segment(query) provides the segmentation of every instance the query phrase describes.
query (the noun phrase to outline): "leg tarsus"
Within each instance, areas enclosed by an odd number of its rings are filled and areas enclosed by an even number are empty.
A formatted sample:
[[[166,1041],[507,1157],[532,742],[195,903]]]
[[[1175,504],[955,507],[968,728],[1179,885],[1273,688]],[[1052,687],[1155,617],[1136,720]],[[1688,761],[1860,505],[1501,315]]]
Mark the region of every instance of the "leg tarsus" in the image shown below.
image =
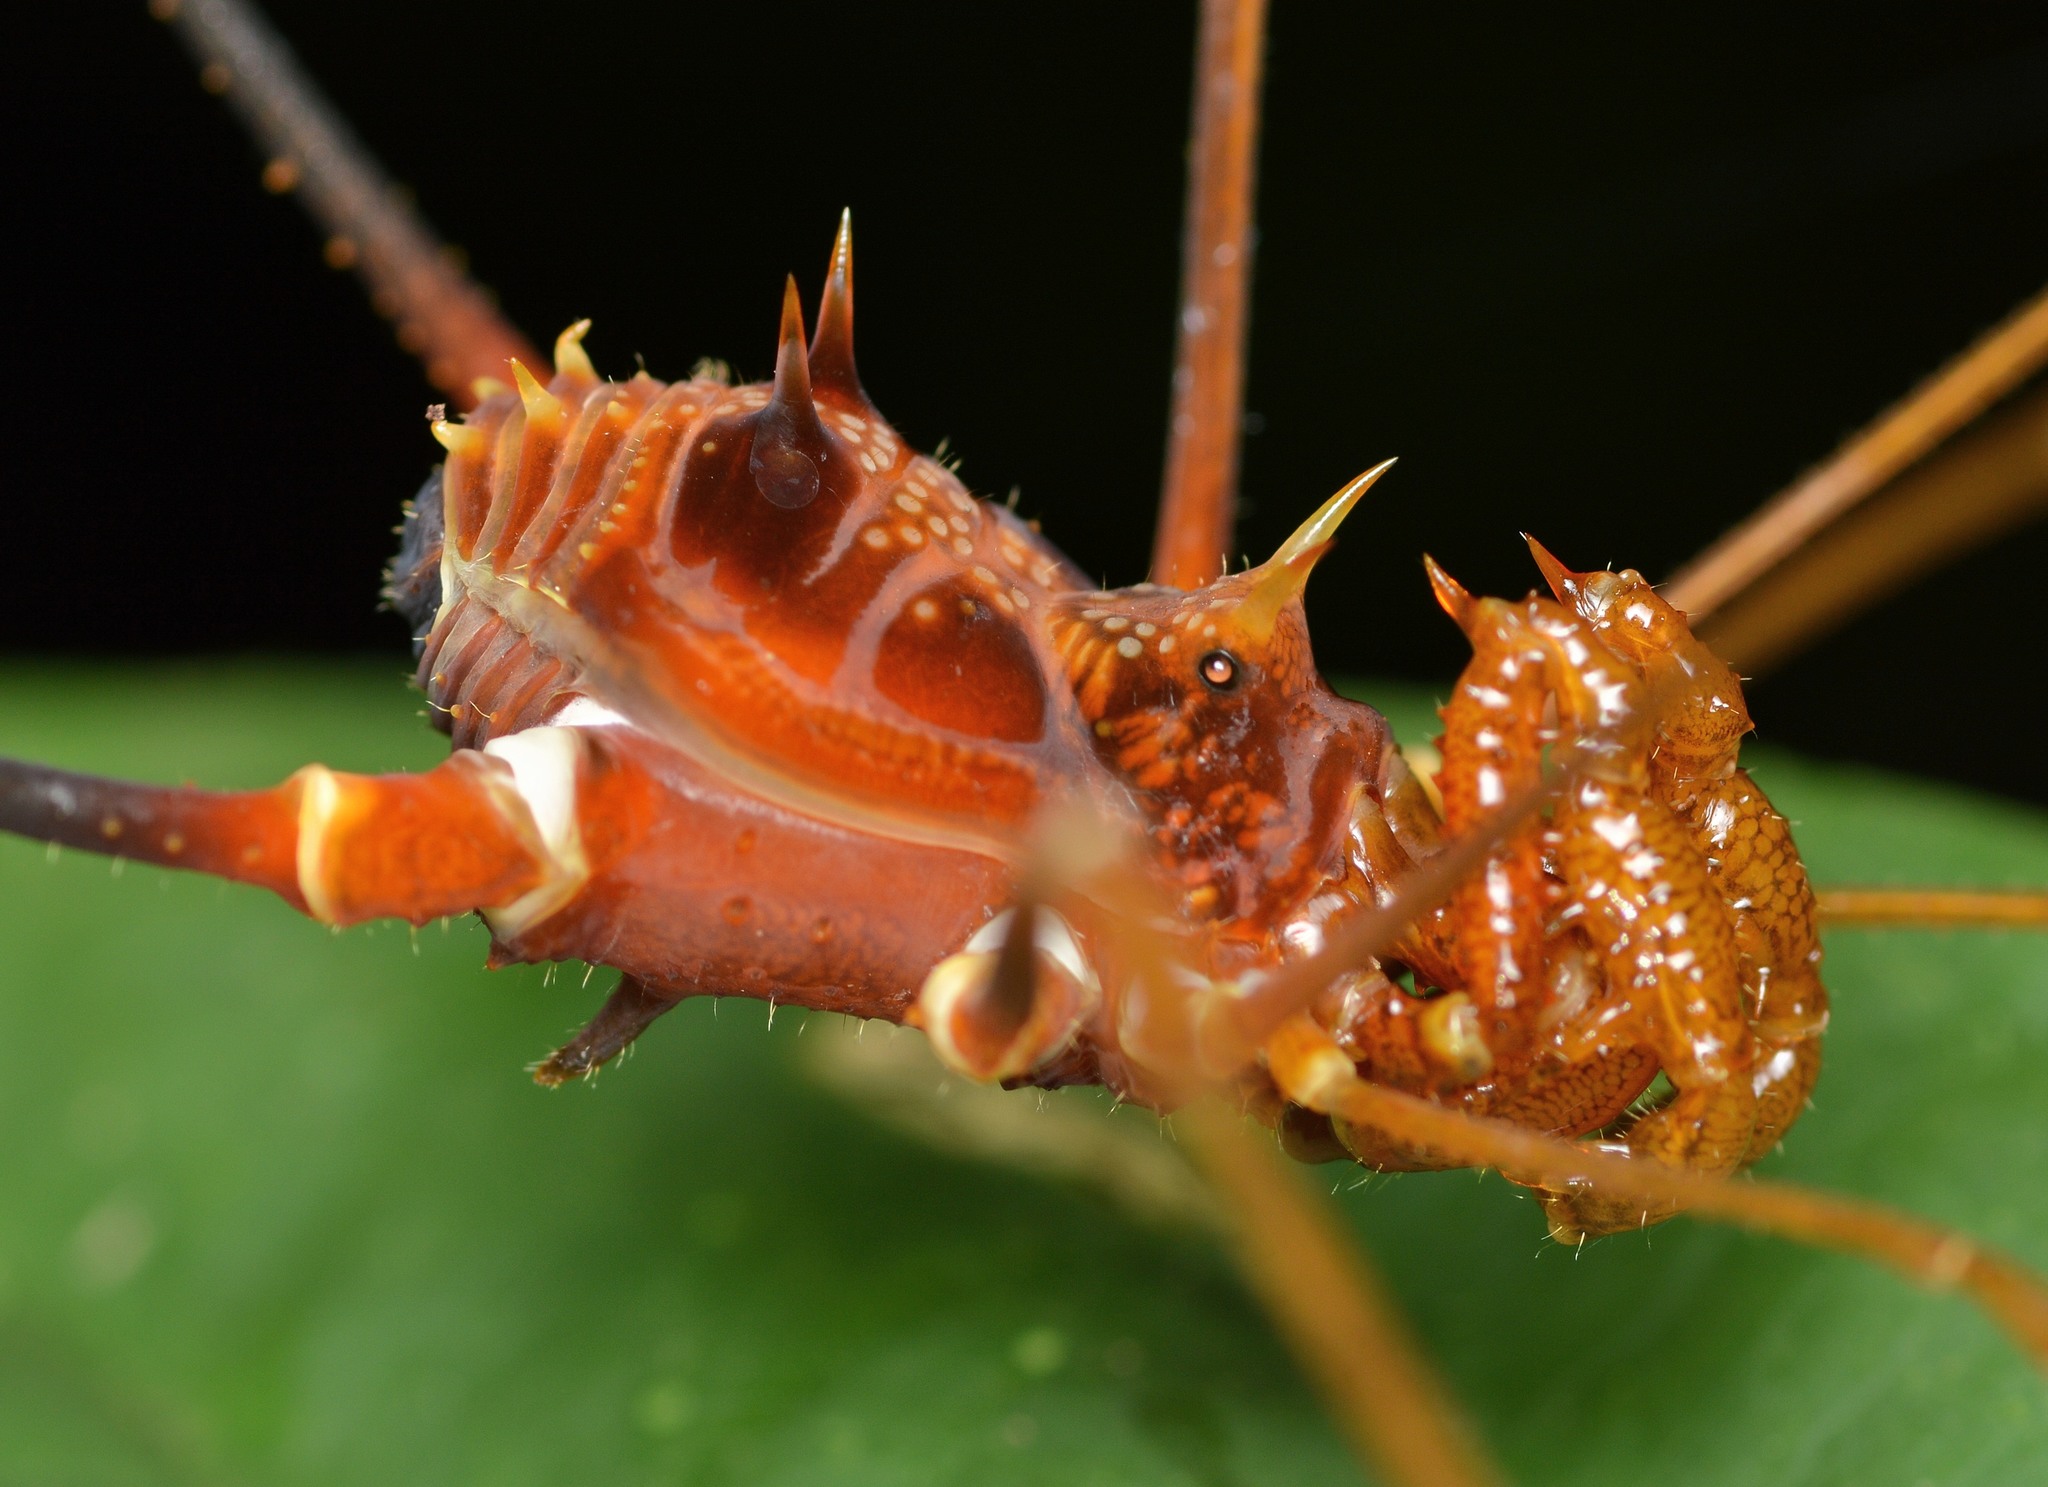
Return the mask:
[[[532,1069],[536,1084],[554,1088],[576,1077],[593,1075],[600,1066],[622,1053],[657,1019],[678,1004],[680,999],[657,994],[631,975],[624,976],[591,1021],[574,1038]]]

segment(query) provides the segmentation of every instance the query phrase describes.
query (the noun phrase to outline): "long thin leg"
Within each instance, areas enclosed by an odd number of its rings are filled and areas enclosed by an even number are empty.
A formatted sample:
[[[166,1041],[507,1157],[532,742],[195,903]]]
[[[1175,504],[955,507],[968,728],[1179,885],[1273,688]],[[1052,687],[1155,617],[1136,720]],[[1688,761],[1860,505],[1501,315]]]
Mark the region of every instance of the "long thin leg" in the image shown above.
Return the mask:
[[[2038,516],[2048,505],[2048,394],[2036,392],[2014,404],[1901,477],[1877,497],[1824,532],[1718,608],[1699,632],[1720,657],[1745,675],[1761,674],[1807,649],[1853,617],[1918,579]]]
[[[2048,290],[2044,290],[1842,445],[1829,460],[1794,483],[1674,577],[1664,592],[1670,603],[1697,618],[1724,606],[1800,547],[2019,386],[2048,361]]]
[[[1421,1350],[1366,1258],[1265,1143],[1257,1143],[1217,1104],[1205,1100],[1175,1118],[1199,1167],[1228,1202],[1241,1269],[1361,1455],[1398,1487],[1483,1487],[1503,1480],[1478,1443],[1478,1434]]]
[[[2048,928],[2048,891],[1893,888],[1836,888],[1818,890],[1817,898],[1823,923],[1830,927],[1928,927],[1985,929]]]
[[[1165,1031],[1164,1040],[1181,1052],[1145,1070],[1153,1101],[1178,1110],[1191,1153],[1220,1200],[1244,1276],[1362,1457],[1402,1487],[1485,1487],[1500,1480],[1450,1393],[1413,1340],[1365,1258],[1339,1227],[1214,1098],[1214,1091],[1184,1059],[1200,1032],[1181,1026]],[[1026,950],[1046,942],[1026,927],[1063,888],[1081,891],[1117,917],[1117,944],[1134,981],[1162,988],[1176,983],[1173,950],[1161,928],[1174,914],[1130,853],[1091,811],[1079,808],[1050,813],[1020,877],[1017,914],[1003,931],[1000,950],[983,954],[987,973],[978,1002],[987,1005],[992,1028],[1030,1020],[999,1008],[1010,995],[1027,1001],[1045,995],[1049,979],[1013,962],[1006,977],[1000,959],[1022,962]],[[962,1072],[977,1072],[954,1053],[947,1061]]]
[[[472,387],[477,378],[503,378],[509,358],[539,370],[547,364],[456,265],[453,256],[399,194],[368,152],[300,67],[285,42],[252,7],[239,0],[151,0],[151,12],[177,29],[202,66],[202,84],[227,97],[270,160],[264,179],[273,190],[297,190],[313,218],[328,235],[326,255],[335,267],[353,267],[363,276],[378,311],[396,322],[400,343],[420,358],[431,381],[465,408],[473,402]]]
[[[1265,0],[1202,0],[1183,240],[1183,273],[1166,472],[1150,571],[1153,581],[1190,589],[1218,577],[1227,563],[1234,529],[1265,13]]]
[[[1268,1063],[1281,1090],[1297,1102],[1337,1118],[1365,1124],[1468,1165],[1494,1168],[1518,1182],[1555,1191],[1598,1191],[1605,1199],[1637,1204],[1646,1211],[1673,1208],[1756,1231],[1848,1253],[1888,1266],[1932,1290],[1964,1290],[2013,1337],[2039,1368],[2048,1371],[2048,1289],[2015,1261],[1956,1232],[1872,1204],[1781,1184],[1729,1180],[1626,1159],[1493,1120],[1479,1119],[1359,1079],[1349,1058],[1307,1017],[1296,1017],[1268,1044]]]

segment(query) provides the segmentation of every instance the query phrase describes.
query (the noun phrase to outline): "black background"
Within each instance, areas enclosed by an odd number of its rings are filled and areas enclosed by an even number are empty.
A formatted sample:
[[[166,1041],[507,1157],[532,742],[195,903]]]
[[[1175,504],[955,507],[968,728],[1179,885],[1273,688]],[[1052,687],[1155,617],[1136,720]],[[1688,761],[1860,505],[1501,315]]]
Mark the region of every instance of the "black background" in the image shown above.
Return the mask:
[[[1426,548],[1475,588],[1520,594],[1534,578],[1515,532],[1533,529],[1569,562],[1667,573],[2048,278],[2048,18],[2022,5],[1620,7],[1340,6],[1278,0],[1270,49],[1242,543],[1260,556],[1344,478],[1392,453],[1404,463],[1353,519],[1310,593],[1319,657],[1331,672],[1447,679],[1460,641],[1429,603],[1417,559]],[[949,436],[975,488],[1022,499],[1084,566],[1116,583],[1141,578],[1162,451],[1192,38],[1191,5],[471,5],[277,3],[268,10],[377,154],[537,340],[587,313],[599,368],[678,375],[707,353],[764,376],[786,270],[815,298],[839,207],[856,210],[863,378],[887,414],[922,448]],[[437,456],[420,418],[430,390],[350,279],[321,267],[315,231],[255,183],[260,161],[171,35],[128,2],[10,13],[4,137],[4,552],[0,645],[19,654],[404,650],[400,624],[373,604],[397,509]],[[1752,690],[1764,738],[1830,756],[1886,762],[2048,800],[2038,593],[2048,534],[2038,527],[1895,601]]]

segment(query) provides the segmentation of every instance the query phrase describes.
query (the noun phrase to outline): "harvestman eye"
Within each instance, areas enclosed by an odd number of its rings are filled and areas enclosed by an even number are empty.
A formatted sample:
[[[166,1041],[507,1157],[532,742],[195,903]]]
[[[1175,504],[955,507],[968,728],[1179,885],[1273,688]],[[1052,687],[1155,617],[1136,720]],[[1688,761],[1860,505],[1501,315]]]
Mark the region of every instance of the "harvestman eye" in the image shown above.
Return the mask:
[[[1239,667],[1234,657],[1221,649],[1209,653],[1202,658],[1199,665],[1200,675],[1209,686],[1219,691],[1228,690],[1234,685],[1238,677]]]

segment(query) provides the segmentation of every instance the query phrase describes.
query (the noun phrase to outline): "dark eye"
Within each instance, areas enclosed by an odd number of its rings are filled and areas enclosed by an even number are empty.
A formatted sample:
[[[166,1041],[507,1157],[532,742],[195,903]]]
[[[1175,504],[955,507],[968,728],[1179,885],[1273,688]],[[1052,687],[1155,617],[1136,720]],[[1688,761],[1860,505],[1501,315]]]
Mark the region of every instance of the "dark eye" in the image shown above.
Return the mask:
[[[1227,652],[1215,649],[1202,657],[1198,669],[1203,680],[1211,687],[1217,690],[1227,690],[1235,684],[1239,669],[1238,662]]]

